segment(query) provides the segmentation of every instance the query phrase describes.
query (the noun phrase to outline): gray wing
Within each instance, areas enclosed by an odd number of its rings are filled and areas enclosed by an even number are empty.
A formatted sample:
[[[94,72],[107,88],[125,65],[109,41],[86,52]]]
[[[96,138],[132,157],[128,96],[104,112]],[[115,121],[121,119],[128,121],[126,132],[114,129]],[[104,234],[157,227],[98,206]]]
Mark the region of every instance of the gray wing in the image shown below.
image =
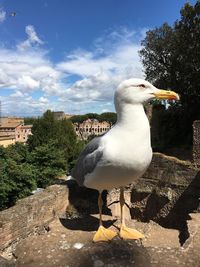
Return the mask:
[[[92,139],[92,141],[90,141],[81,153],[73,169],[72,170],[72,176],[78,183],[78,184],[82,186],[84,182],[85,176],[86,174],[91,173],[93,171],[100,160],[103,154],[103,151],[99,149],[100,145],[100,142],[101,138],[99,137]]]

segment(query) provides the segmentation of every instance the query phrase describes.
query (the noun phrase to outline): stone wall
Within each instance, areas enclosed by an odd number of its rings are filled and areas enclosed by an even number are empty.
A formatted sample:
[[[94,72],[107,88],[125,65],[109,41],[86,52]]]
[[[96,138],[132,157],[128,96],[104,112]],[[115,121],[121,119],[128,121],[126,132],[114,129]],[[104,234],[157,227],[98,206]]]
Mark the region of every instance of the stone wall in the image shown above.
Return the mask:
[[[138,182],[126,187],[125,194],[126,201],[129,206],[126,210],[126,219],[136,219],[146,222],[153,220],[165,227],[177,229],[180,231],[183,240],[187,239],[187,225],[186,221],[190,218],[189,214],[196,211],[200,211],[199,201],[200,195],[200,168],[196,167],[190,162],[184,161],[158,153],[154,153],[152,162],[148,170]],[[0,213],[0,247],[3,249],[12,243],[23,238],[32,233],[38,231],[46,226],[48,229],[48,224],[58,215],[62,214],[66,210],[66,214],[67,218],[75,220],[80,217],[98,213],[98,207],[97,203],[98,195],[98,191],[85,188],[78,187],[73,180],[69,180],[66,185],[55,185],[48,188],[42,192],[21,200],[14,206]],[[103,213],[119,217],[120,213],[119,204],[119,189],[114,189],[103,194],[104,204]]]
[[[64,212],[68,203],[68,188],[64,185],[53,185],[44,190],[44,191],[18,201],[16,205],[4,211],[0,212],[0,250],[2,250],[8,246],[12,243],[17,241],[26,237],[31,233],[43,230],[56,216]]]
[[[152,162],[149,168],[142,178],[131,190],[131,217],[146,222],[152,220],[158,223],[164,227],[178,229],[180,232],[180,242],[184,243],[189,235],[187,227],[187,222],[190,218],[189,214],[193,212],[200,212],[200,168],[196,167],[189,162],[180,160],[176,158],[163,155],[159,153],[154,153]]]
[[[199,206],[200,188],[200,169],[194,166],[188,161],[183,161],[176,158],[168,156],[158,153],[154,153],[152,162],[148,170],[132,189],[132,208],[135,209],[135,215],[132,216],[139,216],[139,210],[137,214],[137,209],[139,209],[141,213],[141,219],[145,220],[150,219],[166,218],[171,213],[173,209],[177,212],[181,211],[182,216],[184,212],[188,213],[190,211],[197,210]]]
[[[199,201],[200,195],[200,168],[195,167],[191,162],[180,160],[174,157],[167,156],[160,153],[154,153],[151,165],[145,174],[137,182],[126,187],[125,194],[126,203],[129,204],[125,211],[127,220],[136,219],[145,222],[152,220],[159,223],[164,227],[178,229],[180,232],[180,239],[184,242],[187,238],[188,233],[186,221],[190,218],[189,213],[200,211]],[[79,188],[73,184],[73,181],[70,181],[69,190],[69,196],[70,204],[67,210],[67,214],[69,218],[75,218],[80,217],[86,214],[98,213],[97,199],[98,195],[96,191],[84,188]],[[119,218],[120,214],[119,201],[119,189],[114,189],[103,195],[105,204],[104,209],[104,214],[111,214],[115,217]]]
[[[193,126],[193,160],[196,165],[200,165],[200,120],[196,120],[198,121],[194,121]]]

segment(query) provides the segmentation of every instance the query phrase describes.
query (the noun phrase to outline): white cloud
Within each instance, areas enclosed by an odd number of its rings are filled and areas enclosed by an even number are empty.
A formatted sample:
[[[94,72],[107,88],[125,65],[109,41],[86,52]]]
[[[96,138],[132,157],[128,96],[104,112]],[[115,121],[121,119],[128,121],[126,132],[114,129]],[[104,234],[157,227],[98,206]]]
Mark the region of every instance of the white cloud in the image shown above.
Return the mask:
[[[6,49],[0,49],[0,87],[16,89],[16,90],[25,91],[42,90],[46,92],[44,93],[51,94],[56,89],[59,93],[60,87],[58,89],[62,73],[56,70],[54,65],[45,57],[45,53],[39,50],[26,51],[22,51]]]
[[[41,98],[40,96],[39,100],[38,98],[39,102],[46,104],[49,103],[49,100],[46,98],[42,96]]]
[[[142,65],[137,51],[141,48],[138,41],[134,41],[134,39],[139,39],[138,34],[133,31],[129,32],[126,28],[121,32],[113,32],[105,39],[100,38],[95,43],[95,48],[93,52],[81,50],[75,51],[66,57],[65,61],[58,63],[57,69],[69,75],[75,74],[80,76],[80,80],[69,87],[66,91],[62,93],[62,98],[69,99],[76,102],[83,102],[102,101],[106,102],[108,101],[112,102],[114,90],[119,83],[124,79],[134,77],[143,78]]]
[[[40,83],[38,83],[40,82],[27,75],[21,75],[23,76],[19,77],[18,81],[18,85],[27,89],[32,89],[39,88]]]
[[[6,49],[0,48],[0,87],[12,90],[12,93],[8,97],[0,98],[6,107],[3,111],[12,114],[36,114],[44,112],[46,109],[63,110],[70,113],[100,112],[103,110],[112,110],[113,94],[118,83],[127,78],[134,77],[143,77],[142,66],[138,54],[140,48],[139,41],[144,34],[144,28],[138,32],[134,31],[130,31],[125,28],[112,32],[101,37],[94,41],[94,45],[92,50],[88,51],[81,49],[75,50],[68,54],[64,60],[55,64],[48,58],[48,51],[40,48],[43,43],[37,34],[33,26],[30,25],[26,27],[27,39],[17,45],[17,49]],[[40,92],[37,97],[32,97],[33,92]],[[74,82],[69,82],[74,80],[74,75],[80,78]]]
[[[122,32],[118,32],[114,31],[106,37],[102,38],[102,37],[95,41],[95,48],[93,51],[75,50],[71,54],[67,56],[66,60],[58,64],[58,69],[69,74],[75,74],[79,75],[83,77],[96,75],[97,73],[102,72],[111,73],[116,72],[115,73],[131,71],[131,74],[142,76],[141,73],[141,65],[138,54],[140,47],[138,40],[137,42],[138,36],[134,31],[128,31],[127,29],[123,29]]]
[[[43,43],[43,41],[38,37],[36,32],[35,31],[34,27],[32,25],[28,25],[27,27],[26,25],[25,32],[27,33],[28,37],[25,41],[22,42],[17,45],[17,48],[22,51],[30,48],[34,45],[42,45]]]
[[[115,63],[108,57],[99,58],[95,58],[93,53],[90,53],[86,51],[74,51],[66,60],[58,64],[58,69],[64,72],[71,74],[76,74],[82,76],[82,77],[95,75],[96,73],[106,69],[108,70],[116,67]]]
[[[4,22],[6,19],[6,12],[2,9],[4,8],[0,8],[0,23]]]
[[[27,116],[40,115],[46,111],[47,109],[51,109],[52,107],[52,103],[49,103],[49,102],[48,98],[42,96],[37,99],[35,99],[27,93],[23,93],[20,91],[15,91],[17,92],[11,94],[7,97],[3,97],[1,98],[2,102],[2,112],[4,116],[9,115]]]

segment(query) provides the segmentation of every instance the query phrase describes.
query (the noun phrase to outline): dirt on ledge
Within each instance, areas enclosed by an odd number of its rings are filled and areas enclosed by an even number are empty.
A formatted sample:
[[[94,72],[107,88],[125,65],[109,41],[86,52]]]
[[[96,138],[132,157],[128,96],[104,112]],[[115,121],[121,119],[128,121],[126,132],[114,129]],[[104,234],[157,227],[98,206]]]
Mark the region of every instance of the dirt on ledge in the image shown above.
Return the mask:
[[[48,229],[38,234],[32,235],[21,241],[11,248],[4,252],[3,258],[0,258],[0,267],[37,267],[41,266],[48,267],[105,267],[121,267],[119,266],[148,267],[150,266],[155,267],[174,267],[179,266],[196,267],[200,266],[200,257],[199,253],[200,243],[200,213],[191,214],[191,219],[188,223],[190,234],[190,238],[182,248],[179,242],[179,232],[176,230],[166,229],[153,222],[145,223],[137,222],[132,220],[127,222],[128,225],[134,227],[145,234],[145,238],[141,241],[124,241],[117,237],[109,243],[102,242],[96,244],[92,243],[92,238],[98,225],[98,219],[94,216],[89,216],[84,218],[71,220],[64,218],[57,219],[50,224]],[[112,217],[104,215],[104,220],[105,226],[111,227],[117,232],[118,221],[113,221]]]

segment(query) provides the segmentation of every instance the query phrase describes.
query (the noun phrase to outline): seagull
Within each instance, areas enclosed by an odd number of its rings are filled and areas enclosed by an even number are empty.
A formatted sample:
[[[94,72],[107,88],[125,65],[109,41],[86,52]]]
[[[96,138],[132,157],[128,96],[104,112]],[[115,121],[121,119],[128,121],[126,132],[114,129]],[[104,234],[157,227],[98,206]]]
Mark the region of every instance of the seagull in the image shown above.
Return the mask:
[[[15,17],[17,13],[14,11],[10,13],[11,18],[12,17]]]
[[[145,236],[135,229],[129,228],[125,225],[124,210],[125,199],[124,196],[124,187],[129,184],[139,179],[144,173],[150,164],[152,157],[152,152],[150,136],[150,126],[142,104],[153,99],[168,99],[179,100],[179,95],[172,91],[159,89],[147,81],[142,79],[133,78],[121,82],[115,92],[114,99],[115,108],[117,113],[117,122],[107,133],[99,137],[92,139],[86,146],[80,154],[76,163],[72,171],[72,177],[77,181],[79,185],[98,190],[99,192],[98,202],[99,212],[99,227],[93,238],[93,242],[106,241],[111,241],[118,233],[104,227],[102,221],[102,191],[120,187],[120,199],[121,221],[119,235],[123,240],[132,239],[139,239]]]

